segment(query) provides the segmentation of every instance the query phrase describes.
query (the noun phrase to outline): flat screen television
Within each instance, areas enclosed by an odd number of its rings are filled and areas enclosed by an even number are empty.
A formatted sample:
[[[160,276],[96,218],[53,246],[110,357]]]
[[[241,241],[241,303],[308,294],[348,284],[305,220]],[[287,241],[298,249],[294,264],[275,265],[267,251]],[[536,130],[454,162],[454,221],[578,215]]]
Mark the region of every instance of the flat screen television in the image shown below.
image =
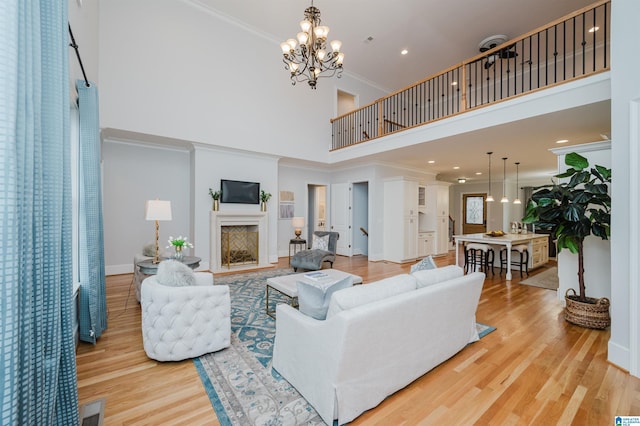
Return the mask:
[[[260,204],[260,184],[255,182],[248,182],[222,179],[220,187],[221,191],[221,197],[220,201],[224,203],[251,204]]]

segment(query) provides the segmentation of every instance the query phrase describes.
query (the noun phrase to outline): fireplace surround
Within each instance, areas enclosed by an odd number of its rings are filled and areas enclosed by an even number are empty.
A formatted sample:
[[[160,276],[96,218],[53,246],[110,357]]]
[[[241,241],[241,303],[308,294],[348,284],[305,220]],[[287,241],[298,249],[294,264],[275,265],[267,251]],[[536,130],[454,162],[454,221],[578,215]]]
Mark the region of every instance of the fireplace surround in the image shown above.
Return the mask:
[[[259,268],[270,267],[268,252],[268,213],[260,211],[210,211],[210,270],[215,273],[219,272],[254,269]],[[257,232],[258,238],[257,249],[257,260],[249,262],[237,262],[229,264],[228,259],[225,258],[222,241],[223,237],[223,227],[226,232],[235,227],[245,229],[249,228]]]

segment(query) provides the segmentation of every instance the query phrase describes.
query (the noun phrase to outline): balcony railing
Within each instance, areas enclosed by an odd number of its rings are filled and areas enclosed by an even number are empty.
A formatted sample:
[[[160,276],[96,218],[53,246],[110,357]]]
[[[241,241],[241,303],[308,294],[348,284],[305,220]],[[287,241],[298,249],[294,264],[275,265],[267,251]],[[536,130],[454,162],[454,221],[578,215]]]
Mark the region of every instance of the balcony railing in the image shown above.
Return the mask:
[[[332,150],[339,149],[398,132],[529,93],[609,70],[610,11],[611,7],[610,0],[605,0],[577,11],[540,28],[505,43],[408,87],[347,114],[332,119]]]

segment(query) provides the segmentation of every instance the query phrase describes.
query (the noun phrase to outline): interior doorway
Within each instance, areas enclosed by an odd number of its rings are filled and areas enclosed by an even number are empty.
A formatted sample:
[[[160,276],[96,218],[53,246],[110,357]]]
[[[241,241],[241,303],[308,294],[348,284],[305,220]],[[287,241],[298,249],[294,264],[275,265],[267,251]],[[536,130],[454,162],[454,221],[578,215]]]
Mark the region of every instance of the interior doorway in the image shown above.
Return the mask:
[[[484,233],[486,232],[486,222],[487,218],[486,207],[486,193],[478,193],[476,194],[463,194],[463,221],[462,232],[463,234]]]
[[[369,233],[368,219],[369,213],[368,205],[369,195],[369,191],[368,182],[358,182],[353,184],[353,200],[352,204],[353,208],[352,221],[353,236],[352,241],[353,249],[352,251],[353,255],[368,255]]]
[[[326,212],[327,206],[327,185],[320,185],[308,184],[308,217],[306,218],[307,228],[307,234],[306,238],[308,247],[311,247],[313,232],[316,231],[324,231],[328,230],[327,223],[327,216]]]
[[[337,116],[340,116],[349,113],[353,111],[357,108],[357,100],[355,95],[345,92],[341,90],[337,90]]]

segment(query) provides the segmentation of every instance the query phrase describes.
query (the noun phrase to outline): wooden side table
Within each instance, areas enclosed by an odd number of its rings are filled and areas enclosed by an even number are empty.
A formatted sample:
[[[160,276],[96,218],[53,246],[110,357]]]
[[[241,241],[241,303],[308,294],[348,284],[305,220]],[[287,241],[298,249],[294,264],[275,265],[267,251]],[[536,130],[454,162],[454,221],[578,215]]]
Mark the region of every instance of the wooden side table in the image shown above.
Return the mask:
[[[291,258],[292,254],[291,253],[293,247],[293,252],[294,256],[298,251],[304,250],[306,247],[306,240],[304,239],[296,238],[294,239],[290,239],[289,246],[289,266],[290,264]]]

